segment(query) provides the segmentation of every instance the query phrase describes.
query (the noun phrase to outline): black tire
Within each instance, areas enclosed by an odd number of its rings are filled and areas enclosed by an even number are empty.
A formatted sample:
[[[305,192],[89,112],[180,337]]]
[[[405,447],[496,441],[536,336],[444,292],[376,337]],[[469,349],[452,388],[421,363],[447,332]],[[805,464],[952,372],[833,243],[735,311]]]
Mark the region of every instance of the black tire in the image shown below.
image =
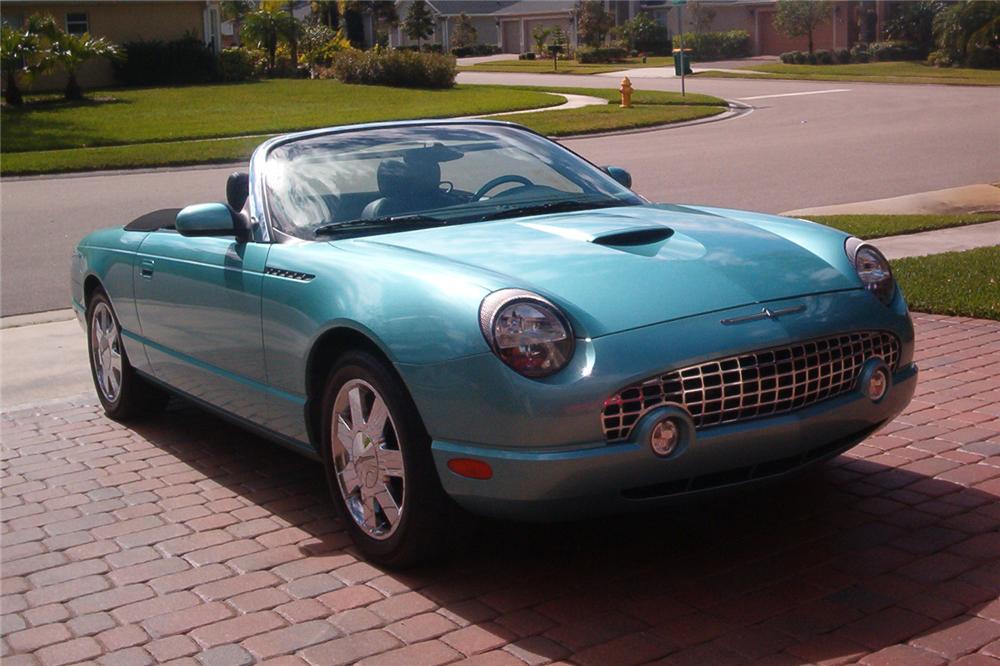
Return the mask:
[[[361,552],[369,561],[393,568],[407,568],[426,561],[440,552],[449,540],[448,535],[456,507],[443,491],[431,456],[430,441],[414,404],[398,376],[387,364],[366,351],[357,350],[345,353],[332,368],[325,386],[322,403],[322,454],[331,496],[346,529]],[[385,430],[384,444],[358,444],[371,452],[387,450],[390,445],[401,454],[403,470],[398,518],[390,533],[379,538],[371,535],[352,514],[340,482],[334,460],[334,415],[337,398],[343,388],[348,391],[360,381],[369,385],[384,402],[389,416],[384,422],[395,431]],[[368,485],[385,483],[385,492],[389,492],[390,479],[381,476],[382,468],[372,469],[366,478],[379,478]],[[355,511],[365,502],[360,497],[362,483],[358,481],[358,495],[351,495]]]
[[[121,337],[121,327],[109,298],[102,288],[97,288],[88,300],[87,309],[87,334],[88,354],[93,382],[98,397],[107,416],[120,422],[156,413],[165,407],[169,399],[169,394],[138,375],[129,362]],[[120,368],[118,372],[104,373],[99,369],[98,360],[102,353],[94,330],[104,330],[108,324],[107,315],[113,328],[112,350],[120,357]],[[106,384],[101,386],[106,373],[117,378],[117,387],[114,391]]]

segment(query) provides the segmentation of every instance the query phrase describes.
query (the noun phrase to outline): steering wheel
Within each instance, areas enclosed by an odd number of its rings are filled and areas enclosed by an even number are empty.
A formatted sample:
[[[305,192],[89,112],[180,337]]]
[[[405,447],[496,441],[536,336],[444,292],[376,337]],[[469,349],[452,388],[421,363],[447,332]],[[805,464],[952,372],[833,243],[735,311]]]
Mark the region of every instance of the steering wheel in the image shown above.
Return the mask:
[[[518,175],[512,174],[508,174],[491,179],[476,191],[473,200],[478,201],[482,199],[488,192],[502,184],[514,182],[518,183],[525,187],[532,187],[536,185],[528,178]]]

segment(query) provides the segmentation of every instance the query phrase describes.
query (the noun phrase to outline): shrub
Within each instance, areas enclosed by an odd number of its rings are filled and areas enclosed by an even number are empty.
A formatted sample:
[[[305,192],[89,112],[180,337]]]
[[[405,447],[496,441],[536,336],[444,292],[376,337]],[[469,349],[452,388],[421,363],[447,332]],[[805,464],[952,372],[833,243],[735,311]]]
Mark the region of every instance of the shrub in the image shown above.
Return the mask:
[[[867,51],[871,61],[888,61],[917,60],[923,58],[919,48],[911,42],[901,41],[883,41],[881,42],[873,42],[867,45]]]
[[[661,55],[669,52],[671,46],[667,27],[657,23],[646,14],[640,13],[619,27],[617,31],[621,38],[631,50]]]
[[[817,64],[826,65],[830,65],[834,64],[834,55],[831,51],[827,50],[820,50],[815,53]]]
[[[684,47],[692,49],[691,57],[699,60],[750,57],[752,49],[752,43],[749,33],[744,30],[733,30],[725,32],[693,33],[684,35]],[[673,38],[673,48],[680,48],[680,37],[676,34]]]
[[[781,53],[779,57],[782,63],[787,64],[794,64],[794,60],[796,52],[794,51],[787,52]]]
[[[851,62],[851,55],[850,50],[845,48],[835,51],[835,55],[836,59],[839,64],[847,64]]]
[[[502,52],[498,46],[491,44],[477,44],[469,46],[455,47],[451,49],[451,53],[456,57],[469,57],[494,55]]]
[[[218,59],[202,41],[190,36],[181,39],[167,42],[161,41],[138,41],[125,43],[122,47],[123,58],[113,61],[113,65],[116,78],[125,85],[151,85],[200,83],[216,80],[218,73]]]
[[[219,57],[219,77],[222,81],[231,82],[247,81],[259,77],[266,67],[266,56],[261,52],[237,47],[223,49]]]
[[[860,43],[853,46],[850,50],[851,61],[857,63],[867,63],[870,59],[870,55],[866,44]]]
[[[454,57],[431,53],[425,53],[403,50],[390,50],[377,47],[367,51],[348,50],[338,53],[333,60],[332,69],[337,79],[345,83],[425,88],[449,88],[454,86],[456,73],[456,65]]]
[[[518,60],[535,60],[537,55],[533,52],[526,52],[518,55]]]
[[[576,52],[576,60],[580,63],[618,63],[626,60],[628,52],[625,48],[617,47],[604,47],[600,48],[579,48]]]
[[[793,60],[794,64],[806,64],[808,59],[808,53],[801,51],[795,51],[793,54]]]

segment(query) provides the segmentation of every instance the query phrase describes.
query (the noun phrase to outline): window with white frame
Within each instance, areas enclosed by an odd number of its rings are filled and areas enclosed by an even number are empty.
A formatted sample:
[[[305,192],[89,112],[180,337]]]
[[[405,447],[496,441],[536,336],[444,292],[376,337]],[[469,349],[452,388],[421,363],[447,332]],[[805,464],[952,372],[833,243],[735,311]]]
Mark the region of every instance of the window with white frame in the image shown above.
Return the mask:
[[[73,35],[81,35],[89,32],[88,18],[86,13],[82,12],[72,12],[66,14],[65,25],[67,33]]]

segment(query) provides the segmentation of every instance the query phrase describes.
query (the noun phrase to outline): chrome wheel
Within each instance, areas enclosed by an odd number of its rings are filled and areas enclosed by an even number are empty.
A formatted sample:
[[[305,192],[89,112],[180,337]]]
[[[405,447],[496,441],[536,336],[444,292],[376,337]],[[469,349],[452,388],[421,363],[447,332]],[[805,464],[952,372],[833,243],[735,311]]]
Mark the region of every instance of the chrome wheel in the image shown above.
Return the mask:
[[[331,435],[332,458],[339,489],[352,518],[369,536],[381,540],[389,538],[399,526],[403,512],[404,466],[396,428],[385,401],[372,385],[360,379],[353,379],[346,382],[339,390],[334,401]]]
[[[95,304],[91,322],[90,344],[96,383],[107,402],[114,403],[118,398],[121,391],[123,376],[122,343],[110,306],[101,300]]]

